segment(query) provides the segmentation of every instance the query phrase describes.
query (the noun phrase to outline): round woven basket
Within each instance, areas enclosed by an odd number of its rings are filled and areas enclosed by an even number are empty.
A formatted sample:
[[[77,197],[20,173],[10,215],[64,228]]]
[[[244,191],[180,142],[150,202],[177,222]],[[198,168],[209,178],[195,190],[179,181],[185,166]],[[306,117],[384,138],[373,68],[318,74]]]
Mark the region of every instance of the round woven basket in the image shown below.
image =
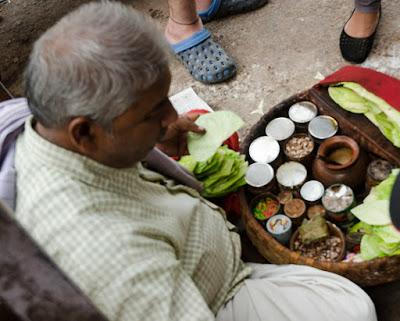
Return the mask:
[[[337,273],[363,286],[371,286],[389,282],[400,279],[400,256],[384,257],[357,263],[349,262],[341,262],[335,263],[318,261],[301,255],[282,245],[266,232],[259,222],[253,216],[249,204],[250,198],[243,189],[240,196],[242,215],[247,235],[260,254],[271,263],[278,264],[295,264],[308,265],[319,269]],[[323,91],[313,89],[289,98],[273,108],[267,113],[251,128],[242,145],[242,151],[249,161],[248,149],[251,142],[256,138],[265,134],[264,130],[268,122],[275,117],[284,115],[287,110],[293,103],[304,100],[312,101],[317,105],[321,114],[330,114],[338,120],[343,133],[353,137],[366,149],[380,156],[389,160],[396,165],[400,166],[400,158],[397,150],[387,144],[383,144],[379,135],[371,125],[364,122],[360,115],[351,115],[338,109]],[[360,122],[360,127],[353,125]],[[357,129],[364,127],[364,131]]]

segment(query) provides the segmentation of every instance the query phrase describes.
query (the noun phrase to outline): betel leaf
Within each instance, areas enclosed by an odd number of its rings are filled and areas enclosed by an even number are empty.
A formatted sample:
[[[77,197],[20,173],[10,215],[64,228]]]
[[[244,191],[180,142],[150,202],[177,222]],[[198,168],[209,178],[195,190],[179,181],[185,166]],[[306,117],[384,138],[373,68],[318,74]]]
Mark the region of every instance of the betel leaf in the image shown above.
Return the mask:
[[[364,222],[370,225],[386,225],[391,223],[391,220],[389,212],[389,200],[373,200],[375,201],[365,202],[352,209],[351,211],[359,220]]]
[[[179,162],[179,163],[189,171],[193,173],[195,170],[197,163],[191,156],[187,155],[182,157],[181,158]]]
[[[214,155],[204,162],[198,162],[190,155],[182,157],[179,162],[188,169],[192,171],[197,179],[203,183],[204,188],[202,195],[206,197],[218,197],[226,195],[237,190],[237,188],[246,184],[244,177],[246,173],[248,164],[245,160],[245,157],[237,152],[231,150],[226,146],[222,146],[217,149]]]
[[[328,88],[329,94],[332,99],[345,110],[355,113],[361,113],[363,114],[369,111],[366,100],[358,95],[353,90],[340,86],[332,86]]]
[[[322,216],[318,215],[309,220],[304,219],[299,229],[300,238],[303,244],[308,244],[319,241],[323,240],[329,237],[329,231],[328,226],[326,220]]]
[[[195,133],[188,133],[188,147],[189,153],[193,156],[195,160],[200,162],[205,161],[211,157],[221,145],[228,138],[244,125],[243,120],[236,114],[230,111],[219,111],[211,113],[203,114],[196,120],[196,124],[206,129],[206,132],[203,136]]]
[[[373,124],[379,128],[383,135],[397,147],[400,147],[400,112],[391,106],[383,99],[369,92],[359,84],[352,82],[344,82],[333,85],[331,85],[328,90],[330,96],[339,106],[348,111],[355,113],[363,113]]]
[[[361,231],[365,234],[362,238],[361,243],[361,257],[365,260],[383,256],[390,256],[400,254],[400,233],[392,226],[389,214],[389,202],[396,177],[399,173],[399,169],[394,169],[388,178],[376,186],[372,188],[369,195],[364,199],[364,203],[358,206],[352,210],[353,214],[362,221],[349,229],[349,233]]]

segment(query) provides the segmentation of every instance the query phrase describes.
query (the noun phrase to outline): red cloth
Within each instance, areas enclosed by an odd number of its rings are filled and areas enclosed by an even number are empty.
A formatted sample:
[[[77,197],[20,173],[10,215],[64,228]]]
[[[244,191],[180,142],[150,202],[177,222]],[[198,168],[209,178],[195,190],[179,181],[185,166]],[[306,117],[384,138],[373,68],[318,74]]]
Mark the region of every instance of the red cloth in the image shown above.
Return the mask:
[[[377,71],[367,68],[355,66],[346,66],[328,76],[318,84],[316,86],[322,86],[340,82],[355,82],[361,85],[368,91],[383,99],[390,105],[399,111],[400,111],[400,80]]]

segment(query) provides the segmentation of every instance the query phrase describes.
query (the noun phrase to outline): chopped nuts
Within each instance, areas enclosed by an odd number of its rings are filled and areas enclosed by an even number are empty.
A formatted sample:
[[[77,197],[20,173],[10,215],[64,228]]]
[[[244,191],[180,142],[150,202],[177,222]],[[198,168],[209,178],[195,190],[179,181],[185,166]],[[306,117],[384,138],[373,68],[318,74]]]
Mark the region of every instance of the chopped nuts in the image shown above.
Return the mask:
[[[322,261],[328,261],[332,262],[337,260],[339,258],[341,251],[341,239],[336,236],[331,236],[327,239],[322,241],[316,242],[307,245],[303,244],[298,238],[294,243],[294,250],[300,252],[304,256]]]
[[[303,136],[295,136],[290,139],[287,143],[285,147],[285,151],[288,157],[295,159],[299,159],[304,157],[308,155],[313,151],[314,147],[314,143],[311,137],[305,135]]]

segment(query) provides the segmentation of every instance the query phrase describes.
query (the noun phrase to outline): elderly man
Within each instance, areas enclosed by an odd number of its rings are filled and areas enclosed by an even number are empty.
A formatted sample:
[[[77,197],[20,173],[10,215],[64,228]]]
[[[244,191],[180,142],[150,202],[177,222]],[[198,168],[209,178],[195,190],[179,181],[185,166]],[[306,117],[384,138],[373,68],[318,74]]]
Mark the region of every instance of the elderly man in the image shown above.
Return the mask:
[[[182,138],[187,130],[203,131],[187,119],[179,120],[167,97],[171,79],[162,37],[153,25],[136,12],[117,3],[104,2],[85,5],[68,15],[41,36],[35,45],[26,72],[26,93],[33,116],[27,120],[24,133],[19,137],[16,148],[17,192],[16,218],[59,266],[111,321],[156,320],[230,320],[234,321],[279,320],[303,320],[376,321],[375,309],[369,297],[356,285],[337,275],[302,266],[246,265],[240,259],[241,251],[239,237],[227,221],[222,210],[202,197],[195,188],[180,183],[145,167],[144,158],[155,152],[154,146],[159,142],[166,152],[175,153],[182,149]]]

